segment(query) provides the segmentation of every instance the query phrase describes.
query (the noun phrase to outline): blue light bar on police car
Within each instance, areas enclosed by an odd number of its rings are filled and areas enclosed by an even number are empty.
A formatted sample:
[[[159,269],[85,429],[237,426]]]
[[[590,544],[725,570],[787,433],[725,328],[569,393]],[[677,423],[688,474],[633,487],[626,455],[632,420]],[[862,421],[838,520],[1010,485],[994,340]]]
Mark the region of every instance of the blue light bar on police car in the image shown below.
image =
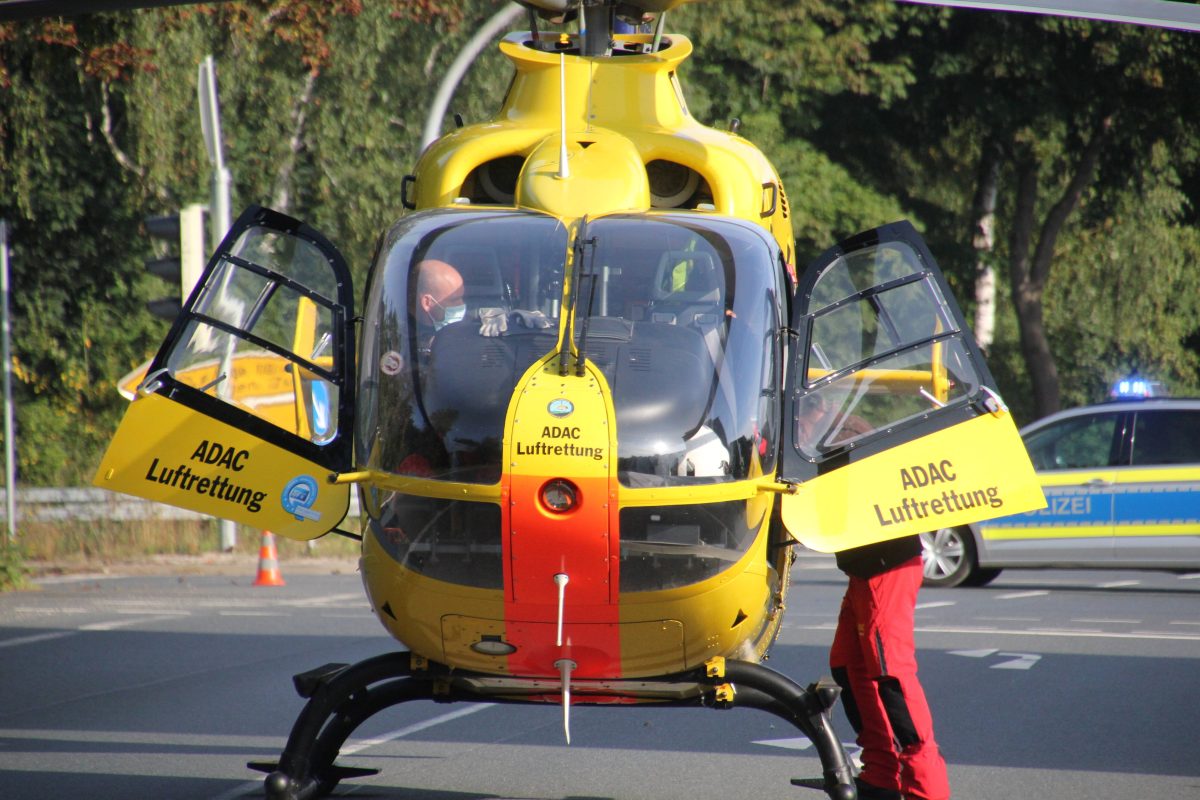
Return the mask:
[[[1164,384],[1159,381],[1150,380],[1135,374],[1120,379],[1113,384],[1110,393],[1110,397],[1120,399],[1129,399],[1146,398],[1163,396],[1167,394]]]

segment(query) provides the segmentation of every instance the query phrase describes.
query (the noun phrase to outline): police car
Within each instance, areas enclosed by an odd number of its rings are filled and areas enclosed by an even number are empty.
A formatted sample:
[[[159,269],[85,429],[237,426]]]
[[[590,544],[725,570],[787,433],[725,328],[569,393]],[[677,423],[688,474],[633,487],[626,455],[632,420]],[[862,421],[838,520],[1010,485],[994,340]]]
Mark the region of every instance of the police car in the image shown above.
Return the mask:
[[[1021,432],[1046,496],[1047,506],[1040,510],[922,534],[925,586],[984,585],[1006,568],[1104,568],[1200,571],[1200,399],[1172,399],[1153,396],[1162,390],[1157,384],[1135,378],[1116,383],[1113,401],[1056,413],[1024,427]]]

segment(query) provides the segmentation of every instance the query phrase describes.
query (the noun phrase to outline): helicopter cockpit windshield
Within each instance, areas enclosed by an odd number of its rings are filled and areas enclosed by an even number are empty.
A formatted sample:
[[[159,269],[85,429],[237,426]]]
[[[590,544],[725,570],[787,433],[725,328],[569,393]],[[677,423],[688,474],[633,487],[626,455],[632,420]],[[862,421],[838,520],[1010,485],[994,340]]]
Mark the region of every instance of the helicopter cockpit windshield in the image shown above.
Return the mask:
[[[772,468],[777,424],[773,393],[780,359],[778,337],[783,311],[783,273],[777,253],[757,228],[723,219],[668,214],[616,216],[596,220],[587,228],[595,253],[587,254],[583,272],[597,288],[581,283],[576,328],[586,356],[603,371],[613,391],[618,431],[618,471],[622,484],[633,487],[707,483],[752,478]]]
[[[361,404],[358,419],[359,450],[370,467],[395,474],[471,483],[496,483],[501,476],[501,449],[505,413],[515,384],[530,365],[555,348],[569,231],[555,218],[526,212],[455,210],[413,214],[394,228],[379,252],[370,284],[360,363]]]
[[[589,221],[579,253],[578,286],[564,299],[564,270],[570,245],[568,229],[552,217],[522,211],[461,209],[416,213],[395,228],[380,250],[369,292],[360,371],[359,449],[369,467],[401,475],[470,483],[494,483],[500,480],[505,416],[514,388],[530,365],[555,350],[563,305],[574,302],[574,340],[611,387],[618,432],[618,474],[629,487],[662,486],[741,480],[773,469],[778,416],[775,386],[779,378],[784,276],[777,250],[758,228],[727,219],[665,214],[611,216]]]

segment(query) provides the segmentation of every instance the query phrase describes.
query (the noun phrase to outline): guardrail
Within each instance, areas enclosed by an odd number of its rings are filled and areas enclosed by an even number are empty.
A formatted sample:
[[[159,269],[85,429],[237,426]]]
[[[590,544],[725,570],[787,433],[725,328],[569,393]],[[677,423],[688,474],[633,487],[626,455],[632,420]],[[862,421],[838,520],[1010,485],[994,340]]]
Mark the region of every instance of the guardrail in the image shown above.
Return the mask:
[[[18,520],[47,522],[77,520],[111,520],[115,521],[152,520],[201,520],[209,517],[198,513],[98,488],[86,487],[69,488],[18,488],[16,495],[16,516]],[[6,492],[0,488],[0,520],[7,520]],[[357,516],[359,507],[357,492],[352,492],[349,516]]]
[[[79,487],[75,488],[18,488],[16,496],[16,515],[18,520],[47,522],[69,520],[144,520],[148,519],[177,520],[204,519],[205,515],[97,488]],[[4,491],[0,489],[0,498],[7,499]],[[0,518],[6,518],[6,514],[0,513]]]

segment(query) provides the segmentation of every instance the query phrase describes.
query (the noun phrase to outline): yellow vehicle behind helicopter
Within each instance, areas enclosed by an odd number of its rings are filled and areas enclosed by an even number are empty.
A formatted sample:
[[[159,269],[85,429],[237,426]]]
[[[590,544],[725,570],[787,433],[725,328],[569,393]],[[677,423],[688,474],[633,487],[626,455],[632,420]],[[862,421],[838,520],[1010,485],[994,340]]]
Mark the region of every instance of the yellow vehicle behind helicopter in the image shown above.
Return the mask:
[[[362,574],[373,610],[406,651],[296,676],[297,689],[308,699],[278,763],[263,766],[269,798],[309,799],[364,771],[334,764],[341,745],[360,723],[383,708],[415,698],[559,704],[569,742],[572,703],[761,707],[797,725],[815,743],[825,774],[814,784],[833,798],[854,798],[853,773],[827,713],[838,696],[833,684],[799,685],[761,664],[782,623],[794,543],[826,552],[1036,508],[1044,502],[1013,422],[926,246],[908,223],[891,224],[842,242],[796,277],[787,195],[764,154],[737,134],[705,127],[690,116],[675,72],[693,49],[686,37],[663,32],[664,14],[683,0],[619,3],[620,10],[660,14],[651,33],[614,34],[615,2],[587,2],[578,32],[515,32],[500,43],[516,74],[496,118],[452,132],[426,149],[400,195],[412,209],[380,239],[358,319],[347,265],[331,242],[305,224],[265,208],[249,208],[233,226],[168,335],[97,472],[96,485],[192,509],[304,541],[338,529],[357,485],[363,510]],[[230,388],[249,365],[280,396],[248,399]],[[560,2],[529,2],[545,18],[565,14]]]

